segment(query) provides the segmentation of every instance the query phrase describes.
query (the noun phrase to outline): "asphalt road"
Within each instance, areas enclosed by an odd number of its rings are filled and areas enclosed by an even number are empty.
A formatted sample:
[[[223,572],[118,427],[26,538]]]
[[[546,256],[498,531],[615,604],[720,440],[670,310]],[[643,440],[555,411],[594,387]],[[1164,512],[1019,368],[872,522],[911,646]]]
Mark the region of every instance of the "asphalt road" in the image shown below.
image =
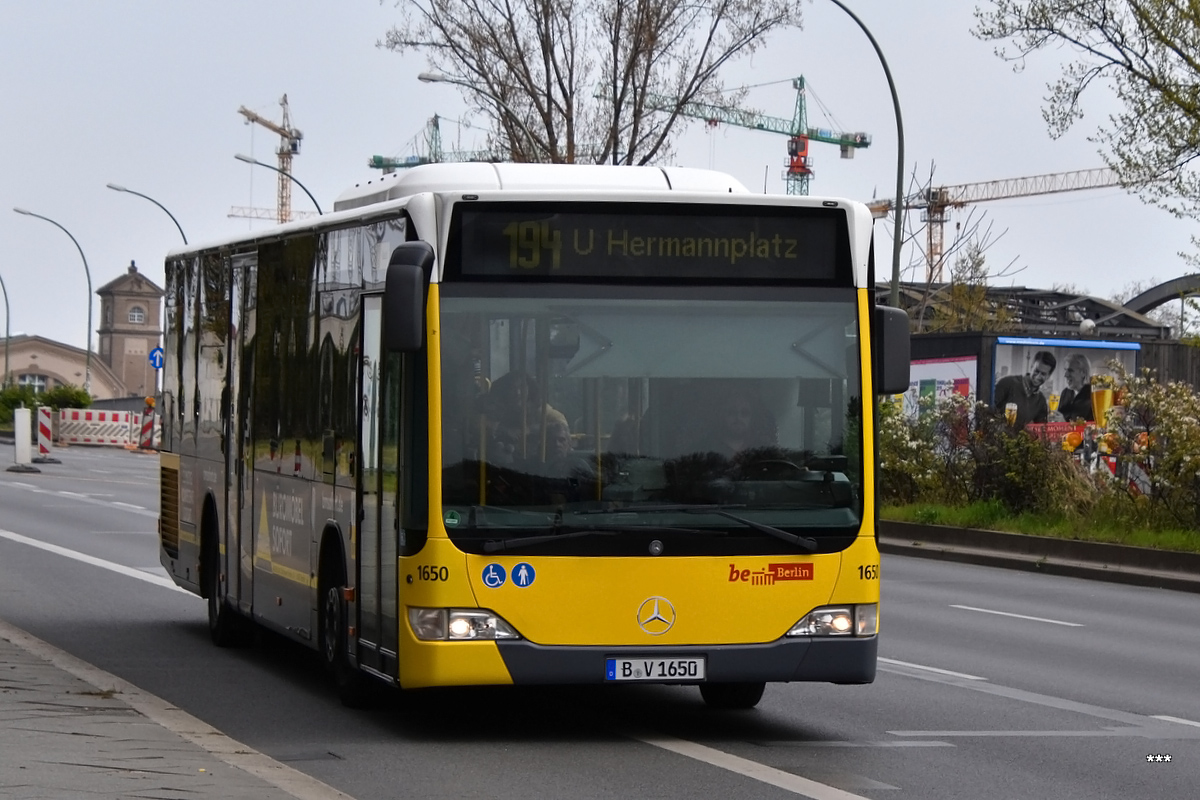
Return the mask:
[[[811,797],[816,798],[1147,798],[1196,796],[1200,768],[1200,595],[894,556],[884,557],[880,674],[873,686],[772,685],[756,711],[715,713],[702,705],[695,689],[684,687],[444,690],[384,696],[370,712],[342,708],[309,652],[268,635],[248,649],[218,650],[208,642],[202,601],[170,587],[157,563],[157,458],[119,451],[70,448],[35,475],[0,472],[0,617],[182,708],[249,746],[361,799],[398,797],[581,798]],[[12,447],[0,446],[0,463],[12,463]]]

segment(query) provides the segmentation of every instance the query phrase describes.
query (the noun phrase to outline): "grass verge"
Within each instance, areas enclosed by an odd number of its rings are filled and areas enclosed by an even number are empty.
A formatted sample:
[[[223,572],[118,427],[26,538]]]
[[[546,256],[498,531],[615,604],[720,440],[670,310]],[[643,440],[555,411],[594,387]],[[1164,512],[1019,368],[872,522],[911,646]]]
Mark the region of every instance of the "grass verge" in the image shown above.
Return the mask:
[[[1173,551],[1200,553],[1200,532],[1178,528],[1160,528],[1150,529],[1136,526],[1115,517],[1097,514],[1086,517],[1057,516],[1027,513],[1015,515],[1007,511],[998,503],[976,503],[962,507],[919,503],[900,506],[884,506],[881,511],[881,518],[890,521],[972,528],[1076,540],[1111,543]]]

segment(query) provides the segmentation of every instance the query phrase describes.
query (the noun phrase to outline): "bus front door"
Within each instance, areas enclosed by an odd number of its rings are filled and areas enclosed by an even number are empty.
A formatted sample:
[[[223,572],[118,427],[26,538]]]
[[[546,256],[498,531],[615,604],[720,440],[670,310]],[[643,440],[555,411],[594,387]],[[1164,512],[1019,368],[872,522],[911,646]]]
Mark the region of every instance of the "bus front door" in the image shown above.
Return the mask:
[[[361,519],[359,534],[356,539],[358,642],[357,651],[360,664],[391,677],[398,676],[397,552],[401,446],[401,355],[383,355],[381,344],[381,297],[366,296],[363,305],[363,340],[360,443],[363,463],[360,501]]]

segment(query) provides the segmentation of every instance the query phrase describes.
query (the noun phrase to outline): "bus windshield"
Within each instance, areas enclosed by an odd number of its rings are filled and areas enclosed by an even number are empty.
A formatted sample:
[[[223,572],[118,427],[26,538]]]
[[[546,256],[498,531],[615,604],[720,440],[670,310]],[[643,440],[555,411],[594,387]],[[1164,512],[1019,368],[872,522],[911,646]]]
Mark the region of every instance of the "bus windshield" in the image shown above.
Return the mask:
[[[513,549],[551,553],[642,554],[669,547],[673,554],[778,553],[841,550],[857,534],[862,508],[860,425],[862,406],[854,290],[674,289],[669,298],[646,297],[651,291],[600,287],[521,287],[521,296],[479,285],[443,284],[441,310],[443,433],[443,520],[450,536],[469,553]]]

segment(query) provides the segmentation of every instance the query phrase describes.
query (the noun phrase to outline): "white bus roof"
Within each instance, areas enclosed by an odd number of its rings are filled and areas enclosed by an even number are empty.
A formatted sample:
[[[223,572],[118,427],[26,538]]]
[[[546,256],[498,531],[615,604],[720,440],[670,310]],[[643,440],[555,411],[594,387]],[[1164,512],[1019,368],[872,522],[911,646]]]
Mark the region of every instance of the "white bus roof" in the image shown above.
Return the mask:
[[[748,193],[746,187],[730,175],[710,170],[678,167],[645,167],[577,164],[528,164],[464,162],[423,165],[379,177],[354,186],[340,195],[334,203],[334,211],[343,211],[425,192],[507,190],[669,190],[695,192]]]

